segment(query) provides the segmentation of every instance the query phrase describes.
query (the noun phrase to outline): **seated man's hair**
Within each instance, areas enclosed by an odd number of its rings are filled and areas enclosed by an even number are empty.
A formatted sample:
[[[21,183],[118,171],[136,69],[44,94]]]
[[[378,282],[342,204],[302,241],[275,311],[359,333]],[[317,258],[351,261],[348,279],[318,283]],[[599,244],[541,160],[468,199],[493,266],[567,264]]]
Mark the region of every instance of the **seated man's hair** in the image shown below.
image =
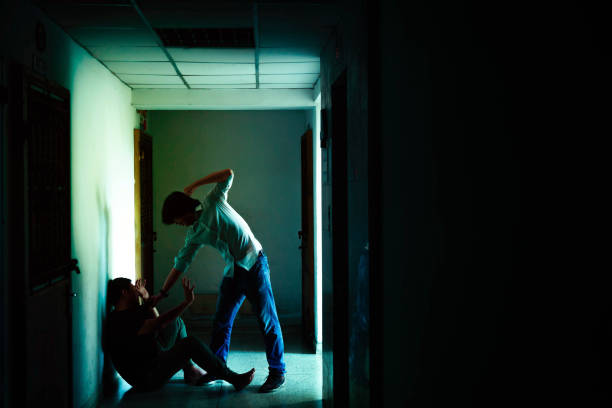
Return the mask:
[[[109,301],[111,305],[115,306],[118,301],[121,297],[123,290],[128,290],[131,284],[131,280],[127,278],[119,277],[121,278],[116,278],[110,281],[108,287],[108,291],[107,296]]]
[[[180,218],[186,214],[193,212],[200,203],[199,201],[192,198],[186,194],[181,192],[176,191],[172,193],[165,199],[162,210],[162,220],[165,225],[173,224],[176,218]]]

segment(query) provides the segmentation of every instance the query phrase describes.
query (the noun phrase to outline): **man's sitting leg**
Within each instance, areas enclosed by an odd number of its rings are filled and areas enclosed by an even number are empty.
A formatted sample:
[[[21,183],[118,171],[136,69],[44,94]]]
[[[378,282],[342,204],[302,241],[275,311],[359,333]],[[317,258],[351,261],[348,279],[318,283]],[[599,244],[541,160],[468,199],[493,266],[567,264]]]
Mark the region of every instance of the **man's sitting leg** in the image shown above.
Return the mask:
[[[181,317],[178,317],[176,320],[160,330],[157,337],[157,340],[163,350],[167,351],[173,347],[176,343],[179,340],[187,337],[186,327]],[[205,371],[195,365],[190,359],[182,368],[184,375],[184,380],[186,384],[197,385],[200,383],[200,379],[205,375]]]
[[[236,373],[229,369],[208,347],[195,337],[188,336],[177,340],[175,345],[169,350],[161,353],[154,361],[152,370],[148,376],[148,384],[145,386],[150,389],[161,387],[180,369],[184,367],[192,359],[209,373],[232,384],[237,391],[239,391],[247,386],[253,380],[255,369],[249,371],[241,374]]]

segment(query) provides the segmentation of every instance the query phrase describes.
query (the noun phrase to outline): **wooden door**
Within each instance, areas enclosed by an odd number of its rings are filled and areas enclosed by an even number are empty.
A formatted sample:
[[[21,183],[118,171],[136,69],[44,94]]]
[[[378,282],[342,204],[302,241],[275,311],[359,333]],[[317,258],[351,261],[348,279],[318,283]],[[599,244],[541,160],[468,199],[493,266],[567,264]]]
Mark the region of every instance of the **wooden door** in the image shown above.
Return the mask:
[[[134,130],[134,149],[135,155],[134,159],[135,173],[135,204],[136,250],[136,272],[137,278],[145,278],[148,292],[153,293],[153,262],[155,234],[153,230],[153,202],[152,140],[151,136],[144,133],[139,130]]]
[[[314,353],[316,352],[315,322],[315,301],[314,290],[315,286],[314,265],[314,227],[313,204],[313,131],[309,129],[301,138],[301,151],[302,215],[302,230],[300,231],[302,256],[302,328],[303,338],[306,349]]]

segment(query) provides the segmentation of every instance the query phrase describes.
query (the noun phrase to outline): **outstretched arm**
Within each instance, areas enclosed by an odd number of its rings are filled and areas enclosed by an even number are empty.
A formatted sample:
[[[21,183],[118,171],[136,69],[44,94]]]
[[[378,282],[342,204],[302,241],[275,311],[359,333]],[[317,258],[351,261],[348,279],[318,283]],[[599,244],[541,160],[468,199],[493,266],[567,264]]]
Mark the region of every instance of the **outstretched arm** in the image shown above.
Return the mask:
[[[172,268],[163,285],[162,286],[161,290],[162,294],[167,294],[170,289],[175,283],[178,279],[182,272],[177,269],[173,268]]]
[[[155,317],[159,317],[159,313],[155,307],[155,304],[153,304],[152,299],[149,294],[145,286],[147,281],[144,279],[138,279],[135,284],[135,286],[139,293],[141,300],[142,298],[142,303],[146,308],[150,309]]]
[[[170,289],[175,283],[178,279],[182,272],[174,268],[172,268],[160,290],[160,293],[150,297],[150,305],[154,306],[158,304],[163,298],[168,296],[168,293]]]
[[[233,174],[233,169],[226,169],[216,172],[212,173],[192,183],[186,187],[184,189],[185,194],[190,195],[192,194],[194,190],[200,186],[207,184],[216,183],[224,181]]]
[[[186,308],[193,303],[195,297],[194,292],[195,287],[185,276],[182,281],[185,296],[185,300],[179,304],[179,305],[165,313],[155,318],[146,320],[143,325],[138,331],[138,335],[149,334],[164,327],[172,321],[181,315]]]

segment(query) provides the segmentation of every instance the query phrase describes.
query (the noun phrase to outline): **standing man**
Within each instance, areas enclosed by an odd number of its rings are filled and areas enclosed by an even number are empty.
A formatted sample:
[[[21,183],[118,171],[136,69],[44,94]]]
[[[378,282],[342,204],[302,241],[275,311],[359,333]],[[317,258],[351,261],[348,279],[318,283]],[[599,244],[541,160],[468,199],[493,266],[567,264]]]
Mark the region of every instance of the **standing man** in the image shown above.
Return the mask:
[[[264,384],[260,387],[259,392],[270,392],[280,387],[285,381],[284,345],[271,285],[268,261],[261,245],[255,237],[247,223],[227,202],[227,194],[232,184],[234,173],[230,168],[207,175],[184,188],[184,193],[174,191],[165,200],[162,211],[162,220],[166,225],[175,224],[189,227],[186,235],[185,244],[174,260],[174,265],[160,291],[154,298],[154,303],[167,296],[170,289],[191,263],[197,251],[206,244],[217,249],[225,260],[224,276],[220,288],[213,325],[211,349],[224,363],[227,359],[233,323],[237,312],[246,297],[252,305],[264,338],[269,369],[269,374]],[[201,202],[190,197],[197,187],[213,183],[217,184]],[[208,372],[206,380],[211,381],[217,378]]]

